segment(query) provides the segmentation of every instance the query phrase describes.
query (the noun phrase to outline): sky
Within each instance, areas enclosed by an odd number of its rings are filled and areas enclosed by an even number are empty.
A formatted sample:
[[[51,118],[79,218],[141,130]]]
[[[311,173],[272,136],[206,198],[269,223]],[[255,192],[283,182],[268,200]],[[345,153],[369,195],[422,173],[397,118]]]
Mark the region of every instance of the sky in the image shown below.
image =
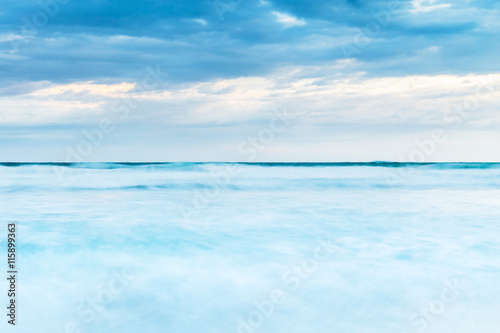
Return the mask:
[[[100,0],[19,0],[0,4],[0,161],[46,161],[79,162],[106,161],[358,161],[500,161],[500,68],[498,64],[500,21],[500,2],[484,0],[343,1],[301,0],[212,0],[208,1]]]

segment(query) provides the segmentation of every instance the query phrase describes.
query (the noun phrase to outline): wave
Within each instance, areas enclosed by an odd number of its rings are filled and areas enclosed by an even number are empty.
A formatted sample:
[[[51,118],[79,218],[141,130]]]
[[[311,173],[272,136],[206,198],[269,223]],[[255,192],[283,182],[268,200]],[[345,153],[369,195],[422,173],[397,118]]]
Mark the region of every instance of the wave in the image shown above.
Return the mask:
[[[235,191],[273,191],[294,190],[317,191],[334,190],[407,189],[418,190],[448,188],[475,188],[500,189],[500,168],[490,166],[481,168],[461,165],[452,167],[439,165],[424,165],[417,168],[394,168],[349,166],[341,167],[322,164],[315,168],[309,166],[269,165],[241,163],[236,164],[218,163],[185,164],[172,164],[137,164],[111,168],[109,165],[95,164],[91,167],[75,166],[68,167],[57,164],[44,165],[32,164],[19,165],[15,167],[6,166],[0,167],[0,191],[9,192],[36,191],[53,191],[114,190],[133,191],[156,190],[164,191],[211,190],[222,188]]]
[[[0,162],[0,166],[7,167],[40,166],[53,166],[71,168],[96,169],[113,169],[128,168],[155,167],[171,169],[194,169],[197,167],[207,165],[243,165],[265,167],[305,167],[309,168],[314,167],[371,167],[394,168],[420,168],[424,167],[434,169],[493,169],[500,168],[500,162],[404,162],[376,161],[371,162],[87,162],[77,163],[55,162]]]

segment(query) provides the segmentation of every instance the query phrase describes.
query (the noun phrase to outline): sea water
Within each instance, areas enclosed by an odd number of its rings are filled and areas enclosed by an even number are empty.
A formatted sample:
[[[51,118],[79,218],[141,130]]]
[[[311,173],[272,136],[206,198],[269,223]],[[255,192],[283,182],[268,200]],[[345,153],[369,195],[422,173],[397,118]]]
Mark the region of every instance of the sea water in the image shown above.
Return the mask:
[[[45,333],[80,332],[179,332],[270,332],[274,333],[333,332],[385,333],[422,332],[500,332],[500,164],[462,163],[410,164],[376,163],[254,163],[164,163],[0,164],[0,185],[1,241],[5,246],[8,222],[17,224],[18,275],[16,328],[8,327],[8,331]],[[0,294],[5,295],[9,286],[5,280]]]

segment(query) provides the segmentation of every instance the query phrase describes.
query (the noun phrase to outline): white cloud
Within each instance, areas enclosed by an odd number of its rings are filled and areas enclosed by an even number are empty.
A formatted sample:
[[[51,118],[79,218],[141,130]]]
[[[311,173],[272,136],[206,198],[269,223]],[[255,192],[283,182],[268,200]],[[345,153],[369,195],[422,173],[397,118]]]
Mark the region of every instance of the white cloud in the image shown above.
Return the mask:
[[[261,120],[267,117],[271,111],[281,106],[298,111],[308,111],[308,115],[302,119],[303,123],[325,125],[367,123],[390,124],[404,124],[412,126],[437,126],[443,124],[443,116],[453,105],[478,100],[479,106],[468,122],[469,126],[478,128],[500,123],[500,116],[497,111],[500,106],[500,74],[482,75],[447,75],[367,78],[361,73],[338,74],[355,65],[352,61],[343,61],[327,67],[296,67],[284,68],[266,77],[250,77],[193,83],[175,88],[144,93],[133,91],[134,83],[124,83],[112,85],[85,82],[63,85],[42,86],[29,93],[22,95],[0,97],[0,123],[8,124],[43,123],[51,122],[70,123],[90,121],[95,122],[105,115],[113,116],[113,106],[123,98],[133,96],[138,106],[125,121],[129,123],[141,122],[150,124],[181,125],[197,124],[207,126],[214,124],[234,124]]]
[[[34,91],[20,95],[0,97],[0,124],[35,125],[51,123],[62,123],[66,124],[71,123],[84,122],[91,118],[102,114],[105,110],[106,103],[112,100],[117,100],[133,89],[135,85],[132,83],[124,83],[112,85],[102,84],[98,84],[91,82],[84,82],[62,85],[55,85],[45,82],[38,85],[41,86],[37,89],[35,84],[27,84],[25,89]]]
[[[287,14],[274,11],[273,14],[276,18],[276,21],[282,24],[286,27],[300,26],[304,26],[306,23],[306,21]]]
[[[412,2],[413,8],[411,11],[414,13],[418,13],[422,12],[424,13],[436,10],[445,9],[451,8],[451,4],[446,3],[442,4],[434,4],[438,1],[434,0],[413,0]]]
[[[132,83],[123,83],[111,85],[103,84],[96,84],[92,82],[84,82],[82,83],[76,83],[64,85],[55,85],[51,87],[43,89],[37,91],[32,94],[34,96],[39,96],[60,95],[66,93],[82,93],[82,92],[95,95],[99,95],[111,97],[120,97],[123,93],[131,91],[136,85]]]
[[[7,33],[5,34],[0,34],[0,42],[6,42],[24,38],[23,36],[11,33]]]
[[[207,21],[204,19],[193,19],[193,21],[200,24],[205,26],[207,25]]]

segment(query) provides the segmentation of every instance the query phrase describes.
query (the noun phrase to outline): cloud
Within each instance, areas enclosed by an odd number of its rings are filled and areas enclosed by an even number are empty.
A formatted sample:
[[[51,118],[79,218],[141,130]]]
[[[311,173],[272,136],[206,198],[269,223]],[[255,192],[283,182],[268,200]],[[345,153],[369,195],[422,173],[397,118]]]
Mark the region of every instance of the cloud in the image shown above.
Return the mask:
[[[127,118],[115,121],[134,133],[134,139],[160,143],[166,127],[170,130],[168,138],[184,149],[195,138],[203,143],[237,137],[257,124],[263,124],[275,108],[284,107],[310,111],[300,125],[310,130],[311,144],[330,140],[330,134],[325,128],[346,128],[351,126],[366,132],[368,126],[390,126],[389,134],[399,130],[414,133],[424,128],[443,125],[443,114],[451,105],[474,95],[474,80],[497,76],[499,45],[491,42],[500,32],[498,20],[500,5],[494,1],[403,1],[387,16],[388,8],[394,8],[394,2],[385,0],[313,1],[296,1],[280,0],[228,2],[231,6],[220,16],[212,0],[196,2],[125,0],[118,5],[110,0],[71,1],[58,7],[45,23],[33,28],[34,19],[47,10],[35,1],[22,0],[4,4],[0,33],[0,123],[5,141],[21,128],[32,128],[35,136],[45,131],[70,131],[95,124],[104,117],[114,117],[115,103],[131,95],[139,104]],[[481,106],[466,124],[472,128],[487,131],[498,124],[496,94],[481,94]],[[138,90],[148,67],[158,67],[164,72],[162,84],[148,93]],[[131,140],[128,136],[116,134],[117,150]],[[341,50],[352,45],[360,51],[347,55]],[[378,26],[376,33],[367,35],[367,26]],[[291,135],[286,143],[289,147],[295,139]],[[198,154],[205,154],[207,149],[198,148]],[[360,37],[368,42],[360,47]],[[222,127],[228,133],[217,134]]]
[[[284,13],[276,12],[276,11],[272,14],[276,17],[276,21],[282,24],[286,27],[300,26],[304,26],[306,23],[306,21],[297,18],[286,14]]]
[[[57,85],[47,88],[39,90],[30,95],[36,96],[40,96],[61,95],[68,93],[76,94],[84,92],[88,94],[105,96],[112,97],[119,97],[123,95],[118,93],[130,92],[134,88],[135,84],[131,83],[124,83],[112,85],[102,84],[96,84],[90,82],[86,83],[78,83],[63,85]]]
[[[5,34],[0,34],[0,43],[12,41],[20,39],[24,38],[23,37],[22,35],[18,35],[13,33],[3,33]]]
[[[103,117],[113,118],[115,105],[126,98],[132,98],[138,106],[124,123],[149,123],[153,118],[155,123],[167,126],[196,124],[206,126],[221,124],[238,124],[266,119],[272,111],[280,107],[285,107],[298,111],[307,111],[308,115],[302,121],[309,124],[333,125],[347,123],[410,124],[424,126],[445,126],[444,115],[454,104],[461,103],[471,98],[478,99],[481,107],[474,116],[475,120],[470,122],[470,126],[482,127],[500,122],[496,110],[500,106],[497,101],[500,91],[500,73],[477,75],[415,75],[403,77],[370,78],[361,72],[353,75],[348,69],[356,66],[356,62],[337,62],[331,66],[312,66],[284,67],[267,76],[205,81],[167,88],[160,88],[147,92],[135,91],[132,82],[110,85],[87,82],[42,87],[24,95],[1,97],[0,103],[4,106],[1,121],[5,124],[43,124],[51,121],[57,123],[92,123]]]
[[[414,7],[411,11],[415,13],[422,12],[427,12],[437,10],[449,9],[452,5],[448,3],[442,3],[436,4],[437,0],[413,0],[412,3],[413,7]]]
[[[363,32],[367,24],[381,18],[388,5],[387,1],[354,1],[346,2],[316,1],[278,1],[258,2],[242,2],[219,17],[212,1],[201,1],[195,6],[184,3],[169,1],[158,4],[145,1],[125,1],[118,7],[112,1],[99,1],[83,3],[73,1],[59,7],[57,14],[50,18],[45,26],[38,28],[35,35],[22,33],[28,22],[33,22],[33,16],[44,10],[39,5],[26,1],[6,4],[5,15],[0,28],[0,69],[8,79],[7,85],[17,82],[46,80],[61,83],[102,80],[129,81],[139,76],[144,67],[163,63],[165,70],[171,74],[168,80],[178,83],[218,79],[266,75],[279,67],[327,64],[345,58],[341,49],[343,45],[355,43],[358,34]],[[434,10],[440,3],[427,1],[415,2],[404,1],[387,24],[382,24],[380,31],[360,53],[354,55],[366,72],[374,76],[395,75],[489,72],[494,71],[499,47],[493,43],[487,43],[500,29],[496,19],[499,13],[498,6],[486,1],[466,2],[461,0],[445,10]],[[447,54],[447,60],[427,54],[401,64],[397,69],[388,67],[418,50],[438,46],[443,54]],[[457,44],[463,45],[464,40],[471,46],[456,53]],[[319,53],[316,48],[308,49],[312,42],[323,47]],[[277,22],[286,29],[276,29]],[[470,61],[475,56],[480,61]]]

